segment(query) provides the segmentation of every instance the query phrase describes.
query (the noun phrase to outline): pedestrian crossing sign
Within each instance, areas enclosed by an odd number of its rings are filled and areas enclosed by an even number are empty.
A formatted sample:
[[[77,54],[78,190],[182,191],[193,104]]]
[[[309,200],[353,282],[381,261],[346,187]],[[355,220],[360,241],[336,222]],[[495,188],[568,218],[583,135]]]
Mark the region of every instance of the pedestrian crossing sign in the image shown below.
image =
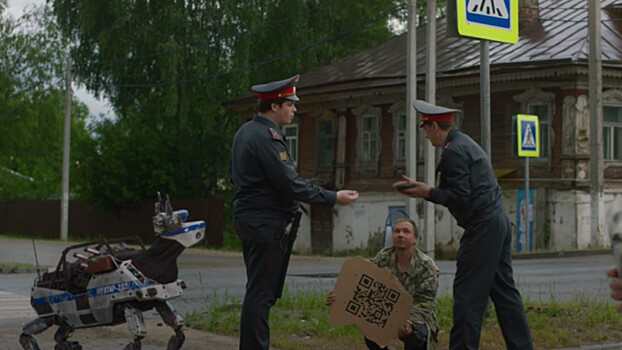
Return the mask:
[[[516,119],[517,123],[517,136],[518,156],[523,157],[540,157],[540,148],[539,125],[538,116],[534,115],[530,115],[518,114]]]
[[[467,36],[482,39],[507,43],[518,43],[518,0],[457,0],[456,11],[458,26],[458,33],[463,36]]]

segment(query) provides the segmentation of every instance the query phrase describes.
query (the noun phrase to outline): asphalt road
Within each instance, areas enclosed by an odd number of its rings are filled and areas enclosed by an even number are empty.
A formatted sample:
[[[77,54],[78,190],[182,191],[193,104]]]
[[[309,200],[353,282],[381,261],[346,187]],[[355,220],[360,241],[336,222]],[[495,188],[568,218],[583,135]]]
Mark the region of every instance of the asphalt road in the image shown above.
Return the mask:
[[[594,255],[557,258],[515,259],[513,264],[516,282],[523,297],[533,300],[571,300],[575,298],[584,298],[609,300],[608,283],[604,270],[613,263],[611,255]],[[193,249],[188,249],[179,257],[180,277],[188,286],[183,295],[172,302],[182,315],[195,311],[200,311],[216,299],[241,301],[244,293],[245,273],[241,254]],[[0,274],[0,340],[11,349],[20,350],[17,340],[22,324],[36,317],[29,304],[29,293],[36,273]],[[288,269],[287,287],[294,293],[300,290],[327,291],[333,287],[344,258],[326,258],[294,256]],[[86,345],[84,349],[108,349],[121,348],[120,344],[130,337],[125,325],[111,327],[101,327],[90,330],[77,330],[73,338]],[[34,263],[35,259],[31,241],[14,239],[0,239],[0,262],[11,262]],[[216,349],[236,349],[238,340],[189,329],[185,349],[203,348]],[[170,334],[169,330],[161,330],[157,315],[152,312],[145,315],[150,323],[143,349],[163,349]],[[39,264],[45,266],[55,266],[66,243],[37,241],[36,245]],[[456,262],[448,261],[437,261],[441,273],[439,295],[450,294]],[[53,331],[48,330],[41,335],[43,342],[47,337],[51,349]],[[105,328],[106,332],[96,331]]]

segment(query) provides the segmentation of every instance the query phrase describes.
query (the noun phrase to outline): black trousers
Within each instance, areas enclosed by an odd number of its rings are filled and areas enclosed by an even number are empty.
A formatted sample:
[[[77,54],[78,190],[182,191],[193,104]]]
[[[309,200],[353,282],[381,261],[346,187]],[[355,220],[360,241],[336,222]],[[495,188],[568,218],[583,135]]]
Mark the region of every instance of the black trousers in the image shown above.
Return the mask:
[[[282,283],[286,273],[291,251],[288,242],[289,238],[284,231],[289,220],[255,219],[234,220],[235,229],[243,244],[243,253],[246,269],[247,278],[246,291],[241,314],[240,343],[239,350],[258,350],[269,349],[270,343],[269,316],[271,307],[275,304],[277,298],[281,297]]]
[[[409,336],[399,338],[404,344],[404,350],[426,350],[427,346],[427,335],[428,331],[426,325],[422,324],[418,330],[414,330]],[[388,350],[387,347],[382,348],[376,343],[372,341],[367,338],[364,339],[369,350]]]
[[[457,269],[453,286],[454,303],[453,312],[453,326],[450,337],[450,349],[478,349],[483,315],[487,304],[488,296],[493,301],[502,333],[508,349],[528,350],[533,348],[530,332],[520,294],[515,286],[511,262],[511,225],[506,213],[502,211],[500,214],[472,225],[464,234],[457,255]]]

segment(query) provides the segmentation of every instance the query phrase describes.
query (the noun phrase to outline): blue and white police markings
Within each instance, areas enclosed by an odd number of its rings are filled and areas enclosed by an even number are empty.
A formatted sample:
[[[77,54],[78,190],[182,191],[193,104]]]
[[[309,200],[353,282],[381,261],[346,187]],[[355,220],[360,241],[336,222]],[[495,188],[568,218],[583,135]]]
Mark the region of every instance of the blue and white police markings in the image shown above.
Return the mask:
[[[466,15],[466,19],[467,23],[476,24],[502,29],[511,30],[511,26],[510,13],[511,9],[510,4],[510,0],[467,0]]]

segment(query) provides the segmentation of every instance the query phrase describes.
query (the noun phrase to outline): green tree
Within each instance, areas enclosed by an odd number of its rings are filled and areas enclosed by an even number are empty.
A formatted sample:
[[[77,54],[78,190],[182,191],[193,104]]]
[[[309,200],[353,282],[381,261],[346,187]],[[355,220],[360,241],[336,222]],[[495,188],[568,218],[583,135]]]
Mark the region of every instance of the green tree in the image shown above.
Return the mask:
[[[89,203],[101,206],[117,206],[153,197],[155,190],[167,191],[176,197],[211,197],[227,187],[229,149],[232,135],[238,127],[237,118],[228,114],[220,103],[249,92],[250,85],[308,71],[385,40],[393,35],[387,25],[388,17],[400,16],[399,2],[388,0],[193,0],[178,1],[120,0],[52,0],[54,12],[65,36],[76,45],[71,50],[76,76],[89,90],[109,98],[117,115],[116,119],[94,123],[92,143],[83,147],[84,156],[77,174],[80,198]]]
[[[66,59],[65,45],[49,9],[44,6],[35,8],[17,20],[4,15],[0,16],[0,44],[0,125],[2,125],[2,136],[0,140],[0,199],[9,200],[28,200],[52,198],[59,198],[61,183],[62,148],[64,105],[64,63]],[[74,102],[72,117],[72,136],[77,144],[88,137],[83,123],[88,112],[83,105]],[[73,152],[78,152],[77,146]]]

